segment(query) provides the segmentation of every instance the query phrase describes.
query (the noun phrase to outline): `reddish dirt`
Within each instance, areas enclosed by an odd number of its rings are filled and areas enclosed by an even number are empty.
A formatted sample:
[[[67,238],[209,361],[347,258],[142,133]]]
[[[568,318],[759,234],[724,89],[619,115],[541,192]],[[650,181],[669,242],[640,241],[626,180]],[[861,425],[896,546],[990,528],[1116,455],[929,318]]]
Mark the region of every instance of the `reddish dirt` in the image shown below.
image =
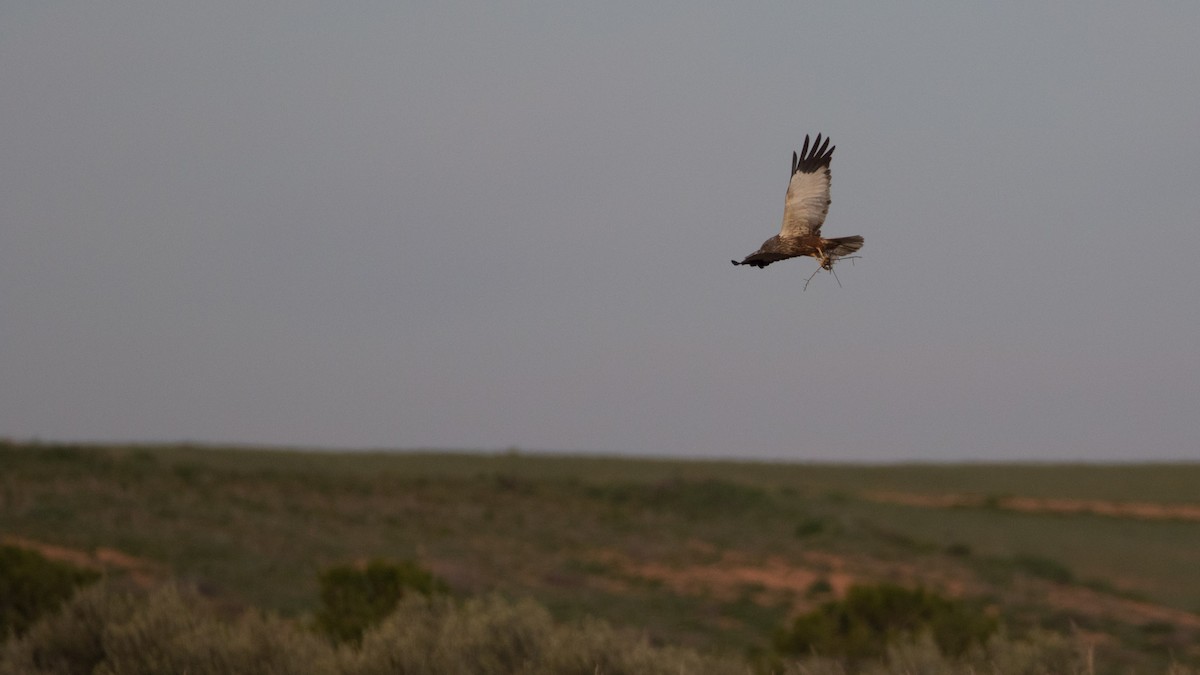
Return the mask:
[[[8,535],[0,535],[0,543],[35,551],[49,559],[68,563],[82,568],[96,570],[120,570],[128,574],[130,579],[139,586],[148,587],[153,585],[165,576],[162,566],[152,561],[128,555],[116,549],[101,547],[92,552],[55,545],[26,538]]]
[[[979,592],[980,586],[963,572],[949,567],[934,568],[896,561],[885,561],[863,556],[851,556],[819,551],[806,551],[792,558],[776,555],[752,557],[729,551],[717,557],[713,562],[687,565],[673,565],[656,561],[639,561],[623,553],[611,550],[595,552],[594,559],[613,565],[621,574],[659,581],[676,590],[687,593],[705,593],[724,598],[736,597],[745,593],[748,587],[774,592],[791,592],[803,597],[815,581],[823,580],[829,584],[833,596],[842,596],[852,584],[888,581],[904,584],[934,586],[951,595],[961,595]],[[773,593],[763,597],[778,598]]]
[[[704,557],[712,561],[692,564],[673,564],[661,561],[638,559],[626,553],[610,549],[593,551],[590,558],[609,566],[620,576],[659,582],[677,592],[690,595],[707,595],[726,601],[746,596],[763,606],[777,604],[781,598],[790,596],[794,610],[802,610],[830,597],[841,597],[854,583],[868,583],[886,580],[912,584],[935,584],[946,592],[959,595],[972,586],[963,576],[925,570],[923,575],[916,566],[810,550],[792,558],[776,555],[753,557],[732,552]],[[829,584],[830,592],[808,598],[809,589],[820,579]],[[699,547],[689,546],[695,552]]]
[[[1057,608],[1073,611],[1084,615],[1108,618],[1125,623],[1139,625],[1151,623],[1167,623],[1183,628],[1200,631],[1200,615],[1178,609],[1101,593],[1086,588],[1051,584],[1044,584],[1037,590],[1045,603]]]
[[[1061,498],[1013,497],[992,497],[962,494],[922,494],[880,491],[861,493],[862,498],[878,502],[932,508],[990,507],[999,509],[1031,513],[1086,514],[1135,519],[1200,521],[1200,504],[1170,504],[1146,502],[1126,502]]]
[[[952,596],[977,596],[998,590],[986,586],[965,569],[953,565],[917,563],[807,551],[796,557],[770,556],[756,559],[732,552],[716,555],[714,549],[688,545],[689,551],[713,553],[702,557],[711,562],[688,564],[674,564],[653,560],[639,560],[626,553],[610,549],[595,550],[589,558],[609,566],[619,576],[656,581],[677,592],[690,595],[708,595],[725,601],[747,596],[764,606],[778,603],[783,594],[791,595],[792,611],[806,611],[831,596],[805,597],[814,581],[824,579],[830,584],[833,596],[841,597],[852,584],[889,581],[906,585],[931,587]],[[1077,615],[1109,619],[1125,624],[1140,625],[1157,622],[1172,624],[1181,630],[1200,632],[1200,615],[1166,606],[1124,598],[1082,587],[1057,584],[1029,578],[1004,591],[1035,603]]]

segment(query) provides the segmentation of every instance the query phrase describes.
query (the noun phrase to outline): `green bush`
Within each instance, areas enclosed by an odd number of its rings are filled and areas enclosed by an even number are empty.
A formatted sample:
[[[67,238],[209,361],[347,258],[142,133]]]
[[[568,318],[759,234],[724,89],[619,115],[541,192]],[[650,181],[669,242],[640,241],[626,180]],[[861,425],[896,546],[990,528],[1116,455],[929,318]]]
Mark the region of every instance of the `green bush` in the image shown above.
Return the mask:
[[[0,545],[0,640],[10,634],[22,635],[42,614],[55,610],[81,586],[94,582],[100,576],[96,572],[49,560],[37,552],[12,546]]]
[[[449,587],[427,570],[410,561],[394,563],[377,560],[369,563],[362,569],[348,565],[334,566],[323,571],[319,576],[321,606],[316,615],[316,626],[320,632],[339,642],[359,642],[367,629],[378,624],[395,609],[401,598],[411,591],[427,596],[448,593]]]
[[[1014,557],[1013,561],[1015,568],[1031,576],[1048,580],[1056,583],[1067,584],[1074,582],[1075,578],[1071,570],[1064,565],[1052,559],[1034,555],[1022,554]]]
[[[824,603],[817,609],[794,619],[790,625],[777,632],[774,643],[780,654],[809,654],[856,659],[883,657],[888,644],[929,633],[943,653],[952,656],[962,655],[970,646],[984,643],[997,628],[996,620],[962,602],[956,602],[924,589],[908,589],[891,583],[872,586],[852,586],[843,599]]]
[[[798,523],[794,529],[795,536],[799,538],[807,538],[823,534],[827,534],[836,532],[838,528],[834,522],[827,518],[819,517],[806,517]]]
[[[805,597],[810,599],[822,596],[827,596],[833,592],[833,588],[828,579],[822,578],[818,578],[808,585],[805,592]]]

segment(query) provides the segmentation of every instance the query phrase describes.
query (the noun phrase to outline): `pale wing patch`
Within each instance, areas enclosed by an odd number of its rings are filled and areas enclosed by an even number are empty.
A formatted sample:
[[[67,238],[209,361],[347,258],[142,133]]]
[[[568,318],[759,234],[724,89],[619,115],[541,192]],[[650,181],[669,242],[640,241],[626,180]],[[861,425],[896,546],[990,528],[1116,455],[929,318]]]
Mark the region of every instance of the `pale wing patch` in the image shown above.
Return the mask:
[[[788,187],[785,203],[785,209],[781,231],[781,235],[789,237],[812,235],[818,234],[827,214],[830,201],[830,185],[831,179],[828,167],[824,167],[810,174],[800,171],[794,173]]]

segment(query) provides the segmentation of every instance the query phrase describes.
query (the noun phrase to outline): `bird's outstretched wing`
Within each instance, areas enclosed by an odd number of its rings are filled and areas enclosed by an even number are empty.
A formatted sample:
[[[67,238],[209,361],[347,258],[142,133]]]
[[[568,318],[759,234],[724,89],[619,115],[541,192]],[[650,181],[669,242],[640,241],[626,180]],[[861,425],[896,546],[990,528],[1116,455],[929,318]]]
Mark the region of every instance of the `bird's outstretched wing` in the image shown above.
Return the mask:
[[[834,147],[829,147],[829,139],[825,138],[822,146],[822,135],[818,134],[810,150],[809,135],[805,137],[804,145],[799,155],[793,154],[793,169],[786,196],[781,235],[787,237],[817,235],[826,217],[831,200],[830,195],[831,172],[829,168]]]
[[[761,269],[775,262],[795,257],[797,255],[775,251],[763,251],[761,250],[747,256],[743,261],[730,260],[735,265],[747,265],[757,267]]]

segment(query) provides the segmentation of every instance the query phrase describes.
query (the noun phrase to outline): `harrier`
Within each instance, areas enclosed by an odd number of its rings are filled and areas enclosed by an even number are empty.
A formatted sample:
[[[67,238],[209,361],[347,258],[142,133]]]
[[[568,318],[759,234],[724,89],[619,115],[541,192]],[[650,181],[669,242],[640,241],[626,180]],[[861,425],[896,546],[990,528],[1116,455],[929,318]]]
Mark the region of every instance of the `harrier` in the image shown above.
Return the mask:
[[[821,237],[820,230],[831,202],[830,195],[831,172],[829,168],[834,147],[829,147],[829,139],[818,135],[810,150],[809,138],[806,134],[803,148],[799,154],[793,153],[792,174],[787,191],[781,233],[765,241],[759,249],[740,262],[732,260],[733,265],[751,265],[761,269],[774,262],[800,256],[814,257],[823,269],[831,270],[836,259],[857,251],[863,246],[864,240],[860,235],[828,239]]]

